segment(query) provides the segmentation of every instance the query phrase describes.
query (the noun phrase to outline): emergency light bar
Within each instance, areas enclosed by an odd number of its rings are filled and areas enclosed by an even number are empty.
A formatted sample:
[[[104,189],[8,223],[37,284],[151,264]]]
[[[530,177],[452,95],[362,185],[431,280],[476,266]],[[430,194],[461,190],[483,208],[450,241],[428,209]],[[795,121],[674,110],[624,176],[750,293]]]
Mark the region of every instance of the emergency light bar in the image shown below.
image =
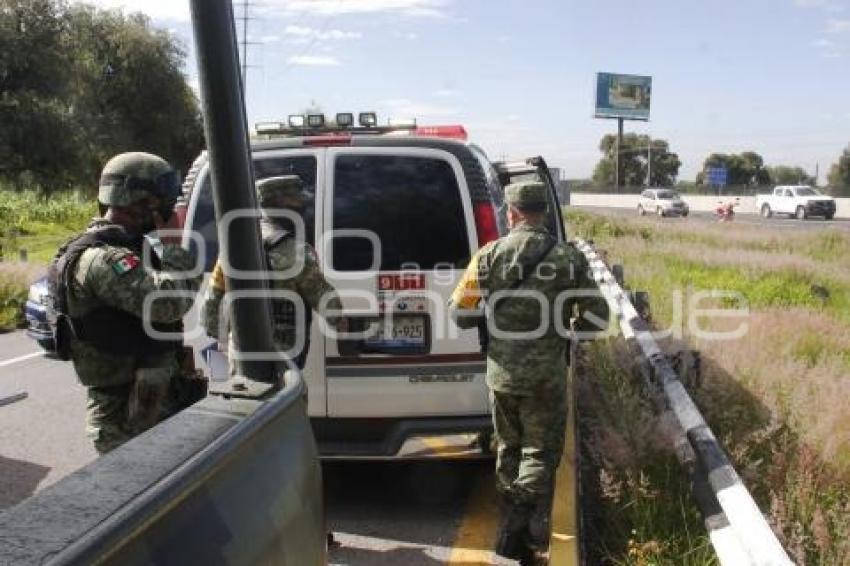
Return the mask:
[[[320,146],[323,142],[344,143],[350,140],[352,135],[359,134],[430,137],[465,141],[469,138],[467,132],[462,125],[417,126],[415,119],[388,119],[388,126],[378,126],[376,112],[361,112],[357,116],[359,126],[354,125],[354,113],[336,113],[334,122],[328,123],[323,113],[306,115],[294,114],[288,116],[287,123],[279,122],[260,122],[255,125],[256,135],[270,137],[303,137],[308,144],[315,142]]]

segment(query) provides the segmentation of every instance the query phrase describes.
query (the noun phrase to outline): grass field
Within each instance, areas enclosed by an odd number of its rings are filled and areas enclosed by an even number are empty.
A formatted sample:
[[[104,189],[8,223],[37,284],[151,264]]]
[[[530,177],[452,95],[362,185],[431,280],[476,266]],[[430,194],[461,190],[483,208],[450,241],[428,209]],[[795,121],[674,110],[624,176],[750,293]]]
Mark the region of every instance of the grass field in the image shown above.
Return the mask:
[[[34,191],[17,192],[0,188],[0,332],[10,330],[23,324],[21,307],[26,299],[29,284],[44,272],[44,267],[52,257],[61,243],[71,235],[84,229],[88,221],[96,215],[96,204],[89,199],[83,200],[74,193],[66,193],[45,198]],[[21,250],[25,250],[28,260],[26,264],[17,262]]]
[[[654,219],[619,219],[573,212],[569,213],[569,234],[594,239],[598,247],[607,250],[609,262],[624,264],[627,286],[651,293],[653,326],[681,334],[665,342],[671,349],[682,343],[700,350],[703,360],[703,385],[692,394],[745,481],[797,564],[850,565],[850,406],[850,252],[850,235],[833,230],[801,234],[750,225],[700,225],[698,232],[688,223],[664,223]],[[607,529],[604,554],[609,563],[638,564],[677,563],[673,549],[689,548],[696,564],[712,563],[699,553],[705,540],[695,535],[689,504],[683,501],[679,530],[663,525],[642,534],[631,516],[648,505],[645,493],[663,492],[669,506],[682,499],[681,478],[661,466],[670,451],[647,452],[646,445],[663,445],[663,425],[648,418],[645,428],[636,417],[623,420],[623,404],[641,405],[636,392],[627,384],[629,362],[617,342],[597,343],[590,350],[591,379],[602,383],[613,380],[619,384],[603,393],[614,394],[620,401],[603,400],[598,383],[585,387],[589,424],[604,431],[600,437],[588,437],[587,451],[603,480],[618,479],[619,500],[602,500],[605,510],[630,509],[609,515],[617,527]],[[735,291],[749,307],[744,337],[716,342],[674,325],[679,305],[700,290]],[[715,331],[732,323],[700,320],[701,328]],[[620,360],[613,368],[602,364],[604,359]]]

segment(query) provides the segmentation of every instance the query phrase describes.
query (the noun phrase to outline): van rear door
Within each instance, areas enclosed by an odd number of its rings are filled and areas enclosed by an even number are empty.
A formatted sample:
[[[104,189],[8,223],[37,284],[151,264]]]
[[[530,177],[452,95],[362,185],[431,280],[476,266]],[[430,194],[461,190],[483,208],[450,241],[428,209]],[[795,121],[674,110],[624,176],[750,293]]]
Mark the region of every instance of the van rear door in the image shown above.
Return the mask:
[[[328,147],[325,164],[326,189],[322,215],[324,237],[319,252],[326,276],[341,294],[354,334],[343,340],[330,335],[325,338],[328,417],[377,417],[400,418],[459,415],[486,415],[489,411],[484,375],[485,367],[476,330],[461,331],[448,320],[446,303],[477,245],[473,207],[461,165],[455,156],[443,150],[420,147]]]
[[[493,164],[499,176],[499,179],[503,186],[512,183],[527,181],[541,181],[548,187],[549,202],[547,226],[551,234],[561,241],[566,241],[565,229],[558,192],[550,171],[543,157],[537,156],[521,160],[506,162],[497,162]]]

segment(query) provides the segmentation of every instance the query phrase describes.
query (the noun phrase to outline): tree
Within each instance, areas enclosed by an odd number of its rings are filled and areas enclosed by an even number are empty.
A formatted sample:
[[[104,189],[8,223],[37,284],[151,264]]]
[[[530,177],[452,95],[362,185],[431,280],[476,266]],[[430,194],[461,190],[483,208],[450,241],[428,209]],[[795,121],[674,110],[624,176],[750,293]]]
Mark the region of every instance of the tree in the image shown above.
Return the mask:
[[[830,194],[837,196],[850,196],[850,144],[844,150],[836,163],[831,166],[828,176],[828,182],[830,189]]]
[[[0,0],[0,113],[0,177],[19,185],[36,184],[47,190],[78,184],[94,189],[99,169],[112,154],[132,150],[155,152],[185,171],[202,146],[202,126],[198,103],[183,74],[185,49],[170,33],[152,28],[148,19],[140,14],[128,15],[81,5],[68,6],[63,0]]]
[[[784,185],[793,185],[800,184],[814,186],[816,185],[816,179],[808,174],[802,167],[796,166],[795,167],[779,165],[766,168],[770,178],[771,184]]]
[[[727,185],[752,186],[770,185],[771,181],[770,175],[765,167],[763,158],[757,153],[749,151],[738,154],[729,154],[713,153],[708,156],[704,162],[703,170],[698,174],[696,180],[698,185],[707,185],[708,168],[721,167],[727,169]]]
[[[648,135],[624,134],[622,146],[619,148],[625,185],[630,186],[644,186],[647,182],[649,155],[651,155],[651,178],[648,183],[653,186],[670,186],[675,183],[681,163],[677,154],[670,151],[668,141],[660,139],[650,139]],[[610,186],[615,185],[616,173],[617,136],[609,134],[602,138],[599,147],[604,157],[597,163],[593,175],[593,180],[597,185]]]

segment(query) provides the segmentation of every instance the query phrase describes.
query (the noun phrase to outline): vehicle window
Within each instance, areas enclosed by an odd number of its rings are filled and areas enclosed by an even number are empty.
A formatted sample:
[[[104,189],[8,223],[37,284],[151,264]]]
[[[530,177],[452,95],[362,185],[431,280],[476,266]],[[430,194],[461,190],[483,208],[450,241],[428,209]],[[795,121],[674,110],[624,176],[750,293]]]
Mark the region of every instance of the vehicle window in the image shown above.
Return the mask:
[[[465,267],[470,257],[470,243],[467,234],[458,182],[450,164],[443,159],[380,155],[342,155],[334,163],[333,230],[351,229],[368,230],[377,235],[381,244],[380,270],[410,269],[412,265],[424,270],[439,266]],[[372,265],[372,245],[363,238],[333,238],[332,256],[334,270],[351,271],[367,269]]]
[[[803,188],[800,188],[796,189],[797,195],[800,196],[818,196],[819,194],[817,191],[807,187]]]
[[[784,196],[787,197],[793,197],[793,194],[791,190],[786,189],[784,193]]]
[[[194,189],[199,191],[193,215],[190,220],[192,230],[201,235],[205,243],[205,271],[211,271],[217,257],[219,249],[217,227],[215,220],[210,177],[208,174],[204,176],[201,186]],[[195,240],[190,240],[190,249],[193,253],[198,254]]]
[[[197,199],[196,207],[191,222],[191,228],[202,235],[206,245],[205,269],[210,272],[219,252],[219,246],[217,228],[214,212],[210,175],[206,174],[203,179]],[[305,191],[315,196],[316,170],[316,160],[314,156],[298,156],[296,157],[255,158],[254,165],[256,179],[282,175],[295,174],[300,176],[305,185]],[[312,245],[314,241],[314,220],[315,198],[309,198],[305,204],[305,220],[307,241]]]
[[[659,199],[664,200],[672,200],[677,198],[677,193],[674,191],[658,191],[657,194]]]

